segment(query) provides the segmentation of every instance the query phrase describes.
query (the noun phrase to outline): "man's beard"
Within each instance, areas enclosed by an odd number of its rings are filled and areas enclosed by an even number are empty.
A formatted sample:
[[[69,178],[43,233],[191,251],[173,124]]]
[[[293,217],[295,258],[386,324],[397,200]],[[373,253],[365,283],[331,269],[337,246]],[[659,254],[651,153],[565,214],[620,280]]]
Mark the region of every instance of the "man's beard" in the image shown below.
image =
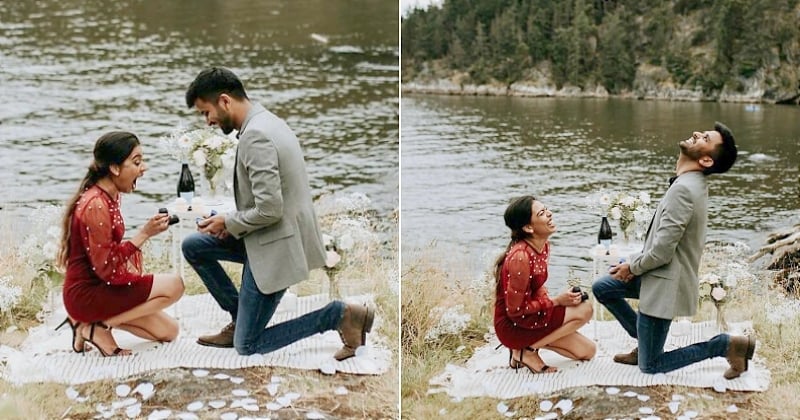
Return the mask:
[[[235,128],[232,120],[228,114],[220,114],[222,116],[218,122],[219,127],[224,134],[230,134]]]
[[[696,150],[692,150],[683,144],[685,143],[679,143],[680,153],[685,156],[691,159],[692,160],[699,160],[703,155],[700,151]]]

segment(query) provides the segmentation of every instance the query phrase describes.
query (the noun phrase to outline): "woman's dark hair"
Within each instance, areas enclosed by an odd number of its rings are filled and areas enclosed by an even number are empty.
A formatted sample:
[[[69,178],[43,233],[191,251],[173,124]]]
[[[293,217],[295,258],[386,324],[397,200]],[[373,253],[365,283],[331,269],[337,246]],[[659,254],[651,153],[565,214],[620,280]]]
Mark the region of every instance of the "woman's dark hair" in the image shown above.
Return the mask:
[[[733,165],[737,157],[737,149],[733,135],[729,128],[720,122],[715,122],[714,129],[715,131],[719,132],[722,138],[722,143],[718,146],[715,149],[711,156],[714,162],[711,166],[703,170],[703,174],[723,173],[728,171]]]
[[[531,195],[513,198],[505,211],[504,216],[505,225],[511,230],[511,236],[510,241],[506,249],[498,258],[495,263],[495,280],[499,282],[500,278],[500,274],[506,255],[513,245],[517,242],[531,236],[531,235],[522,229],[530,223],[532,215],[532,206],[536,198]]]
[[[139,139],[133,133],[121,131],[114,131],[102,135],[95,143],[93,154],[94,158],[76,192],[67,203],[62,223],[62,234],[59,251],[56,261],[58,266],[65,268],[69,257],[69,242],[72,217],[77,203],[84,191],[96,184],[99,180],[109,175],[111,166],[122,164],[140,143]]]
[[[200,72],[188,88],[185,95],[186,104],[189,109],[193,108],[197,99],[201,99],[207,102],[214,102],[218,99],[219,95],[223,93],[240,100],[248,98],[241,81],[233,72],[225,68],[219,67],[211,67]]]

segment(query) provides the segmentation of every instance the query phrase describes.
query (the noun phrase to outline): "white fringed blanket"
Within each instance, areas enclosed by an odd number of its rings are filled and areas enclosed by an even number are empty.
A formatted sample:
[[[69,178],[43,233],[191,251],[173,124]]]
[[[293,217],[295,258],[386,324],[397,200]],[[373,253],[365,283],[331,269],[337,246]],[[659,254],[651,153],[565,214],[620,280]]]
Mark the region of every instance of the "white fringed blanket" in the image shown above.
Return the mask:
[[[530,395],[545,394],[569,388],[594,385],[607,386],[633,386],[674,385],[742,391],[766,391],[770,382],[770,372],[758,358],[758,344],[756,348],[756,358],[750,362],[749,370],[736,380],[725,380],[722,375],[729,366],[725,358],[709,359],[666,374],[642,374],[637,367],[615,363],[611,360],[614,354],[628,352],[636,346],[636,341],[629,337],[616,321],[598,321],[597,329],[591,322],[579,331],[597,343],[598,349],[596,357],[588,362],[571,361],[551,351],[541,350],[540,355],[547,364],[558,367],[558,373],[533,375],[525,369],[520,369],[518,373],[508,367],[508,350],[502,347],[494,350],[499,343],[495,335],[490,336],[487,344],[477,349],[465,366],[448,365],[443,372],[432,379],[429,393],[444,392],[456,398],[485,396],[504,399]],[[716,333],[713,323],[694,323],[679,334],[675,333],[677,329],[674,322],[665,346],[665,351],[706,340]],[[743,332],[752,327],[750,323],[733,323],[730,328],[734,334]]]
[[[113,330],[120,347],[133,349],[134,356],[103,358],[96,349],[83,355],[70,351],[71,332],[67,325],[59,331],[53,330],[65,317],[64,307],[56,308],[43,325],[32,329],[20,349],[0,345],[0,377],[11,383],[50,382],[75,384],[104,379],[119,379],[154,370],[182,367],[189,368],[237,368],[257,366],[277,366],[302,369],[320,370],[325,373],[382,374],[388,370],[391,362],[391,354],[383,338],[376,334],[381,319],[377,318],[367,339],[368,344],[358,349],[357,356],[339,363],[332,356],[342,345],[338,333],[331,331],[313,336],[271,353],[262,355],[239,356],[234,349],[223,349],[201,346],[195,343],[197,336],[216,332],[229,322],[229,315],[221,310],[208,293],[185,297],[166,311],[178,318],[181,329],[180,336],[175,342],[164,344],[147,342],[123,331]],[[299,297],[294,308],[283,305],[290,299],[283,300],[271,322],[278,323],[322,307],[330,301],[325,295]],[[366,301],[372,298],[353,298],[353,300]]]

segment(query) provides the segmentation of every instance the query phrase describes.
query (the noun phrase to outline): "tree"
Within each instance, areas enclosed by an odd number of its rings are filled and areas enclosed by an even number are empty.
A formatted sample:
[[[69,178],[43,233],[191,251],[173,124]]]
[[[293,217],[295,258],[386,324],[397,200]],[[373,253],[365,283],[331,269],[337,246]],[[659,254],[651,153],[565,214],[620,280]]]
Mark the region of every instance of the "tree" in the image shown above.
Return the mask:
[[[610,93],[618,93],[624,89],[632,87],[636,71],[636,61],[633,53],[632,42],[629,35],[625,30],[624,24],[620,17],[620,12],[616,11],[606,15],[600,35],[599,49],[600,61],[599,70],[601,82]]]

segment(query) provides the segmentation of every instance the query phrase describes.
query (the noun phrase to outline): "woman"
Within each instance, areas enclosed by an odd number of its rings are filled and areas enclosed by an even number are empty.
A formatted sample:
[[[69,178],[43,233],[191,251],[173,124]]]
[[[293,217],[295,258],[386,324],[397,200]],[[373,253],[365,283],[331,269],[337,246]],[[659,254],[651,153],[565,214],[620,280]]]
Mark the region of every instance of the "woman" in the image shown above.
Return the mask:
[[[62,239],[57,261],[62,268],[66,267],[63,298],[68,317],[59,327],[69,322],[73,335],[72,350],[83,353],[87,341],[99,350],[103,356],[129,355],[130,351],[119,348],[110,331],[112,327],[121,329],[148,340],[171,341],[177,337],[179,324],[162,310],[177,301],[183,295],[184,287],[181,277],[176,274],[142,274],[141,247],[145,241],[168,228],[168,214],[157,214],[149,219],[137,234],[129,240],[121,240],[126,229],[120,212],[120,194],[134,191],[137,179],[147,170],[138,138],[129,132],[111,132],[99,137],[94,146],[94,159],[76,194],[69,200],[62,224]]]
[[[550,297],[545,286],[548,276],[548,263],[550,250],[549,237],[557,230],[550,211],[532,196],[515,198],[504,212],[505,225],[511,229],[511,239],[505,253],[498,258],[495,271],[496,283],[496,297],[494,327],[500,343],[510,349],[509,364],[511,368],[526,367],[533,373],[556,372],[555,368],[547,366],[537,353],[540,348],[547,348],[573,360],[589,360],[595,355],[596,349],[594,342],[578,333],[577,329],[587,323],[592,315],[591,302],[582,301],[581,292],[566,291],[554,297]]]

